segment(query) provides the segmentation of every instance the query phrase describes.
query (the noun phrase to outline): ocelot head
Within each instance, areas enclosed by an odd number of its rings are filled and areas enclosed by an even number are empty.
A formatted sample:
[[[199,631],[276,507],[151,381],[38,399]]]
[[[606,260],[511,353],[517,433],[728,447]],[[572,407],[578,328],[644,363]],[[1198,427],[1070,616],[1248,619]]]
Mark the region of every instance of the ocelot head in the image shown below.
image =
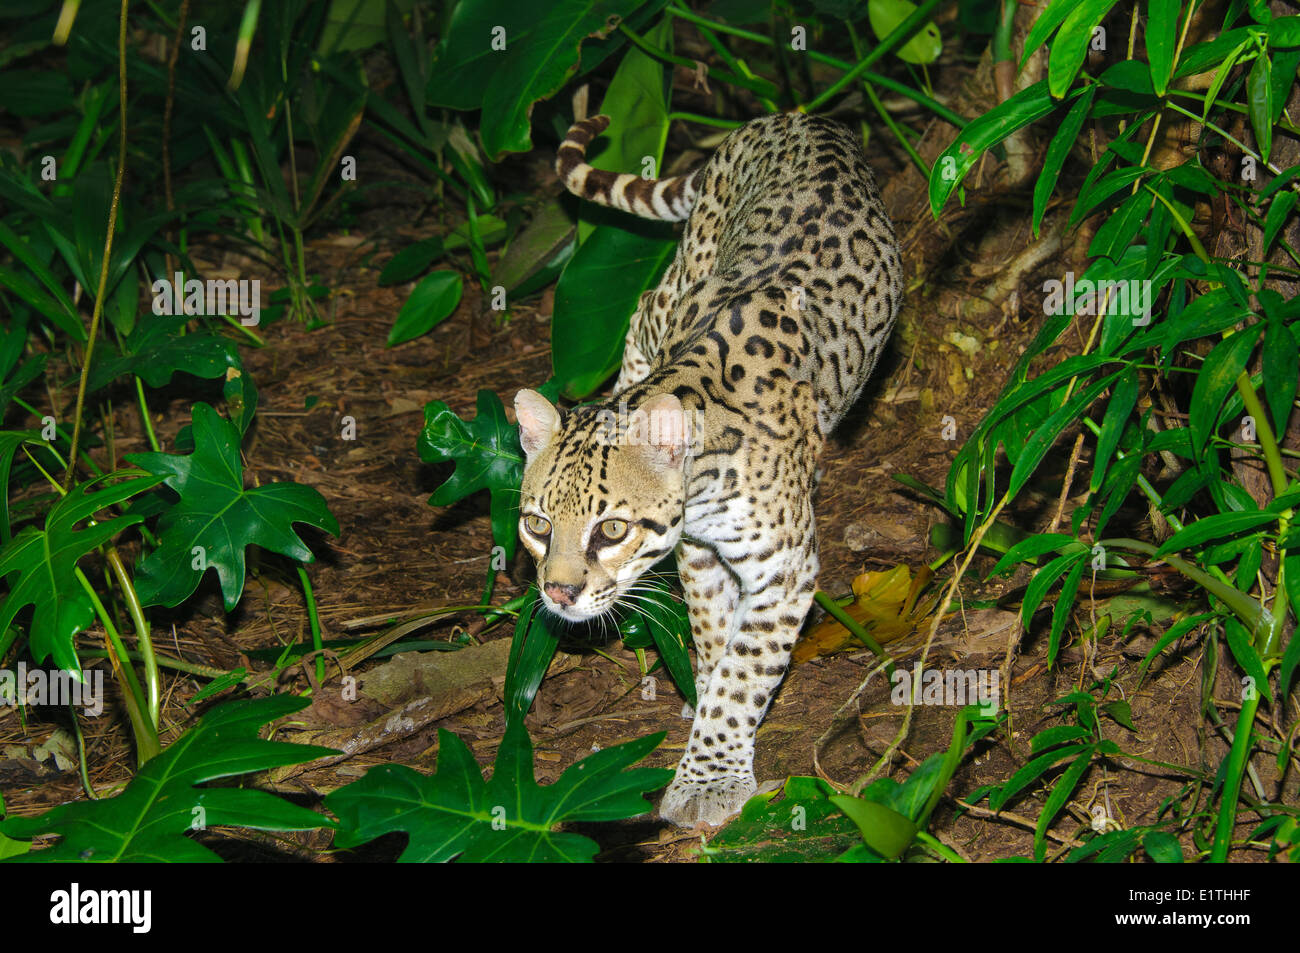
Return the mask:
[[[546,607],[567,620],[580,621],[606,614],[622,597],[630,596],[640,575],[675,549],[682,533],[684,517],[684,466],[689,445],[686,418],[679,400],[669,393],[650,398],[635,409],[587,406],[562,414],[544,397],[531,389],[518,392],[515,405],[526,462],[522,483],[519,533],[537,565],[537,583]]]

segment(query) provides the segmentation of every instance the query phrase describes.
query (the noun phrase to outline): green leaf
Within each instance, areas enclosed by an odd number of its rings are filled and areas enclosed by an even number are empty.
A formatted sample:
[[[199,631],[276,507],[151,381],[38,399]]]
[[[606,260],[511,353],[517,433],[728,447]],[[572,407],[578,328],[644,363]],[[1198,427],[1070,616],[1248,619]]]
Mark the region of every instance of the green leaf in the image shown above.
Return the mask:
[[[1273,418],[1274,434],[1286,434],[1292,411],[1292,406],[1300,380],[1300,352],[1296,338],[1288,329],[1282,320],[1270,314],[1265,331],[1262,355],[1263,387],[1263,397]]]
[[[1051,561],[1038,571],[1027,586],[1022,607],[1022,619],[1026,628],[1030,627],[1032,619],[1048,590],[1065,571],[1073,566],[1076,562],[1081,563],[1088,555],[1088,550],[1064,554]]]
[[[1143,849],[1152,860],[1157,863],[1182,863],[1184,859],[1181,846],[1176,837],[1165,832],[1153,831],[1146,834],[1142,840]]]
[[[543,5],[493,0],[462,0],[456,6],[429,73],[428,103],[464,110],[482,108],[480,134],[486,153],[495,162],[505,153],[531,150],[530,115],[535,102],[555,94],[578,68],[581,44],[589,37],[607,37],[616,27],[618,20],[634,12],[642,4],[637,0],[563,0]]]
[[[36,817],[0,820],[0,834],[18,839],[58,834],[58,842],[8,862],[215,862],[221,857],[185,835],[192,830],[224,825],[270,831],[300,831],[335,825],[329,819],[270,793],[250,788],[200,787],[203,783],[306,761],[337,753],[334,749],[259,739],[260,726],[306,707],[309,699],[275,694],[268,698],[233,701],[212,709],[167,748],[150,760],[116,797],[67,803]]]
[[[1070,108],[1048,147],[1043,163],[1043,167],[1035,184],[1033,203],[1032,225],[1035,237],[1039,234],[1041,222],[1047,204],[1054,190],[1064,164],[1077,139],[1080,130],[1094,99],[1097,87],[1090,84]]]
[[[241,363],[237,347],[233,341],[218,334],[202,330],[185,334],[185,329],[191,318],[180,316],[153,316],[138,324],[119,350],[111,343],[100,346],[95,353],[94,363],[88,379],[88,392],[94,392],[126,374],[139,375],[150,387],[159,388],[166,386],[178,370],[206,380],[225,376],[228,368],[240,369]]]
[[[1018,793],[1056,764],[1081,752],[1091,752],[1093,746],[1089,744],[1075,744],[1055,749],[1033,759],[1018,770],[1013,775],[1002,787],[990,793],[989,805],[992,810],[998,811]]]
[[[1035,829],[1034,851],[1037,859],[1042,860],[1045,854],[1045,836],[1052,822],[1076,788],[1082,776],[1091,763],[1094,752],[1093,746],[1087,746],[1056,782],[1041,811]]]
[[[1269,512],[1256,510],[1252,511],[1218,513],[1198,519],[1177,532],[1162,544],[1156,554],[1157,558],[1166,554],[1200,546],[1209,541],[1237,535],[1276,521],[1277,515]]]
[[[906,0],[869,0],[867,12],[872,30],[880,40],[886,39],[917,10],[916,5]],[[905,43],[893,51],[896,56],[908,63],[928,65],[935,62],[942,53],[942,37],[936,24],[928,22]]]
[[[1027,87],[969,123],[954,142],[935,160],[930,176],[929,191],[931,210],[936,219],[950,196],[985,151],[1020,129],[1051,114],[1059,105],[1048,92],[1047,82],[1043,80]]]
[[[600,847],[586,836],[554,830],[561,823],[615,820],[643,815],[651,808],[642,795],[665,785],[674,773],[669,769],[628,768],[651,752],[665,737],[660,733],[601,750],[566,769],[554,785],[542,786],[535,782],[532,745],[521,722],[510,722],[499,750],[491,780],[486,782],[466,744],[446,729],[440,729],[437,773],[429,778],[403,765],[383,765],[370,769],[365,777],[326,796],[325,804],[342,822],[334,841],[338,847],[352,847],[393,831],[406,831],[410,841],[399,859],[403,862],[446,862],[457,858],[464,862],[590,862]]]
[[[1031,536],[1016,543],[1006,552],[990,572],[988,578],[992,578],[1008,571],[1018,563],[1034,561],[1039,557],[1049,552],[1055,552],[1076,541],[1072,535],[1060,533],[1043,533]]]
[[[383,286],[410,281],[420,274],[447,251],[442,238],[436,236],[410,244],[394,255],[384,267],[378,279],[378,284]]]
[[[658,649],[660,656],[678,688],[693,708],[697,703],[694,676],[688,649],[691,637],[691,631],[687,607],[664,587],[653,583],[647,583],[647,589],[639,594],[638,608]]]
[[[492,275],[492,284],[503,286],[512,297],[524,294],[553,282],[574,251],[576,230],[573,222],[558,198],[549,201],[536,210],[530,222],[513,237],[498,259]]]
[[[86,331],[74,304],[63,289],[62,285],[42,260],[32,249],[29,243],[0,222],[0,242],[43,286],[45,293],[41,294],[26,279],[6,270],[0,273],[0,279],[26,302],[49,319],[60,329],[78,341],[86,341]],[[5,275],[11,276],[5,281]]]
[[[1068,91],[1084,62],[1093,38],[1094,31],[1117,0],[1079,0],[1072,8],[1062,24],[1052,45],[1048,67],[1048,81],[1051,95],[1059,99]]]
[[[265,484],[245,490],[239,451],[241,438],[238,428],[205,403],[195,403],[192,415],[195,448],[193,454],[140,453],[127,455],[127,460],[160,477],[181,498],[161,515],[157,528],[160,544],[139,563],[136,590],[144,605],[176,606],[194,592],[206,568],[214,568],[220,580],[226,610],[231,612],[241,597],[246,576],[245,549],[251,544],[308,563],[315,557],[292,528],[294,523],[306,523],[337,536],[339,527],[320,493],[311,487],[289,482]]]
[[[829,800],[834,790],[821,778],[793,776],[787,779],[780,790],[755,794],[743,807],[740,813],[701,849],[706,861],[716,863],[747,862],[790,862],[823,861],[839,857],[852,847],[863,847],[860,834],[855,824]],[[869,859],[879,862],[884,858],[873,855]]]
[[[1259,652],[1252,643],[1250,633],[1235,616],[1224,616],[1224,629],[1227,643],[1238,665],[1252,681],[1255,690],[1261,693],[1268,702],[1272,705],[1272,694],[1267,675]]]
[[[507,422],[501,400],[493,391],[481,389],[477,397],[477,416],[470,422],[463,421],[442,401],[431,401],[425,408],[425,423],[417,442],[419,456],[426,463],[456,462],[455,472],[428,499],[431,506],[447,506],[479,490],[488,489],[491,494],[491,520],[494,544],[505,547],[507,559],[512,558],[516,546],[520,487],[522,480],[524,457],[516,426]]]
[[[1149,651],[1138,668],[1136,685],[1140,688],[1146,671],[1157,656],[1171,644],[1201,624],[1215,617],[1214,613],[1202,613],[1181,619],[1169,628]]]
[[[1246,366],[1264,327],[1263,323],[1256,323],[1238,331],[1216,345],[1204,362],[1196,378],[1189,408],[1189,419],[1194,454],[1201,455],[1215,427],[1223,401]]]
[[[1280,696],[1287,697],[1300,662],[1300,638],[1294,629],[1284,650],[1279,670],[1278,691]],[[1285,557],[1284,564],[1287,599],[1295,616],[1300,618],[1300,553],[1292,553]],[[1281,609],[1275,608],[1275,613]]]
[[[28,525],[0,548],[0,578],[18,572],[0,609],[0,655],[11,645],[12,633],[7,631],[19,610],[28,605],[35,607],[29,635],[30,650],[38,663],[50,657],[59,668],[80,673],[73,637],[90,625],[94,618],[94,607],[75,574],[79,560],[129,526],[141,522],[141,517],[128,515],[102,520],[79,531],[75,525],[158,484],[154,476],[130,479],[92,493],[93,481],[75,486],[50,509],[43,529]]]
[[[1099,709],[1119,724],[1131,731],[1137,731],[1132,719],[1131,704],[1125,700],[1118,700],[1102,704]]]
[[[1071,425],[1119,375],[1121,371],[1115,371],[1094,382],[1085,390],[1076,394],[1056,411],[1036,430],[1021,452],[1011,474],[1007,494],[1012,497],[1019,492],[1065,428]]]
[[[566,396],[577,399],[588,395],[618,369],[629,324],[643,292],[654,287],[672,258],[677,242],[606,225],[597,228],[570,259],[556,287],[552,323],[552,357],[554,374]]]
[[[618,173],[637,172],[643,169],[646,156],[654,160],[652,175],[659,175],[669,125],[668,118],[670,89],[666,89],[664,65],[633,45],[623,57],[602,102],[601,113],[611,117],[612,122],[603,139],[607,146],[591,162],[592,167]],[[579,244],[585,242],[600,224],[616,224],[620,218],[625,221],[621,213],[584,201],[580,207],[578,234]],[[656,27],[645,34],[645,39],[656,47],[671,52],[673,19],[665,15]]]
[[[424,278],[411,293],[401,309],[387,340],[389,347],[411,340],[426,333],[454,312],[460,301],[463,283],[460,273],[452,271],[435,271]]]
[[[1049,668],[1053,665],[1059,650],[1061,638],[1065,625],[1070,617],[1077,591],[1086,562],[1081,558],[1073,566],[1066,578],[1053,609],[1048,648],[1048,664]]]
[[[1141,190],[1128,198],[1113,212],[1106,216],[1089,246],[1089,257],[1104,257],[1118,261],[1128,249],[1143,226],[1156,199],[1148,192]]]
[[[1139,385],[1139,376],[1135,367],[1129,366],[1121,375],[1112,391],[1098,439],[1090,485],[1090,491],[1094,493],[1099,489],[1111,460],[1117,448],[1125,426],[1136,403]]]
[[[1048,38],[1076,6],[1077,0],[1055,0],[1039,14],[1026,37],[1020,66],[1022,70],[1029,58]]]
[[[1036,754],[1068,741],[1074,741],[1092,737],[1089,729],[1076,725],[1061,725],[1052,727],[1040,732],[1031,739],[1030,746],[1031,754]]]
[[[1280,194],[1270,203],[1265,222],[1263,241],[1263,250],[1266,255],[1278,233],[1286,222],[1295,206],[1298,198],[1296,191],[1287,190]]]
[[[1270,158],[1272,142],[1273,118],[1271,67],[1269,57],[1262,51],[1257,57],[1247,77],[1246,87],[1249,118],[1259,146],[1263,162],[1267,164]]]
[[[563,623],[557,615],[545,609],[535,584],[529,588],[525,598],[525,605],[517,618],[508,660],[504,686],[507,722],[520,722],[529,710],[557,648]]]
[[[902,855],[914,840],[917,832],[916,825],[908,818],[881,804],[859,798],[842,795],[832,795],[829,800],[838,807],[857,825],[864,841],[870,848],[888,859],[895,859]]]
[[[1164,96],[1173,72],[1182,0],[1150,0],[1148,7],[1148,21],[1144,36],[1153,87],[1157,95]]]

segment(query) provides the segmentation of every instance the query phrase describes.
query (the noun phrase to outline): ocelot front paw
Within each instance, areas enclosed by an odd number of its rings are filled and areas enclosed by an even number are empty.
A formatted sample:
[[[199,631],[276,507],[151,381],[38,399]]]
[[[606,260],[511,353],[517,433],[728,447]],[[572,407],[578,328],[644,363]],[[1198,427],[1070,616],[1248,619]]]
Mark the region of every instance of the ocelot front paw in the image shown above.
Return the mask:
[[[719,826],[739,811],[756,789],[755,777],[751,774],[744,776],[729,776],[718,778],[684,778],[678,775],[669,786],[660,805],[660,816],[682,828],[693,828],[701,824]]]

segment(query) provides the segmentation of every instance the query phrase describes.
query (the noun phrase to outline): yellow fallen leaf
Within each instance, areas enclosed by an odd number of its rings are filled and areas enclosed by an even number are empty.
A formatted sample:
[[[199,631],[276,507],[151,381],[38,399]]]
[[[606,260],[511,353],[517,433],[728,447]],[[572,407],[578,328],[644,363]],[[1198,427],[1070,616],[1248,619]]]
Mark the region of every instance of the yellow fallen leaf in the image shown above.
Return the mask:
[[[876,642],[883,645],[911,634],[935,608],[939,597],[933,594],[921,599],[921,594],[933,579],[933,572],[925,566],[913,576],[908,566],[898,565],[888,570],[865,572],[852,581],[853,601],[841,607],[848,616],[861,625]],[[794,662],[801,663],[859,643],[851,633],[833,617],[828,616],[804,634],[795,647],[792,656]]]

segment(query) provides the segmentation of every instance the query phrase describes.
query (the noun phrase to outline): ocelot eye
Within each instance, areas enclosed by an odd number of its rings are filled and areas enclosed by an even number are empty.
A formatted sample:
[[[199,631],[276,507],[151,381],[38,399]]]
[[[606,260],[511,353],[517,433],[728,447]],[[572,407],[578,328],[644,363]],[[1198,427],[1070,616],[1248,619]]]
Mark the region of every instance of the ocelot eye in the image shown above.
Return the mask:
[[[616,542],[625,537],[628,531],[628,524],[626,521],[617,519],[604,520],[600,525],[600,531],[607,541]]]
[[[549,521],[542,517],[534,515],[528,515],[524,517],[524,525],[528,532],[534,536],[540,538],[544,538],[548,537],[551,531],[551,525]]]

